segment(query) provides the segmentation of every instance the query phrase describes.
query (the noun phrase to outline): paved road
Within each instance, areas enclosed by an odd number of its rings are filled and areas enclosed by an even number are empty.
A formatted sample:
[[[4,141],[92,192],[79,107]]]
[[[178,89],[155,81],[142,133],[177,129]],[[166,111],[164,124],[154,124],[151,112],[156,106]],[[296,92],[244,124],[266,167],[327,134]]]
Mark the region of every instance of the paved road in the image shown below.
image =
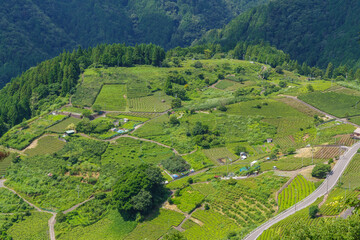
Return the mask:
[[[297,211],[305,208],[309,206],[313,203],[320,197],[326,194],[334,187],[353,157],[356,153],[359,148],[360,150],[360,141],[354,145],[343,155],[342,155],[340,159],[335,166],[331,174],[328,179],[324,181],[322,185],[317,188],[313,193],[303,200],[294,206],[281,213],[268,221],[252,232],[243,239],[247,240],[254,240],[258,238],[264,231],[272,226],[277,223],[293,214]]]

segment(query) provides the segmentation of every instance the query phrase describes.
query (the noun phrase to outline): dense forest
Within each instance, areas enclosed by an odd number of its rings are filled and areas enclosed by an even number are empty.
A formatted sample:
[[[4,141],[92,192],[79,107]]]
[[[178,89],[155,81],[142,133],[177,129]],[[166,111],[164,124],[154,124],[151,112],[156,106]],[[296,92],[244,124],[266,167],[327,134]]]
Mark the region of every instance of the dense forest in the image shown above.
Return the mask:
[[[229,49],[233,48],[238,41],[242,41],[263,40],[290,54],[291,58],[296,59],[300,62],[305,62],[310,65],[316,65],[325,68],[329,60],[335,65],[346,64],[351,67],[360,65],[359,59],[360,51],[360,47],[358,43],[358,36],[360,21],[358,13],[360,9],[360,2],[355,0],[347,0],[341,1],[331,0],[327,1],[305,0],[295,0],[291,1],[283,0],[278,0],[251,10],[239,16],[222,29],[218,30],[211,30],[199,43],[205,42],[218,43]]]
[[[240,13],[252,7],[268,2],[269,0],[186,0],[173,1],[167,0],[112,0],[104,1],[92,0],[86,1],[74,0],[70,1],[56,0],[41,1],[37,0],[11,0],[3,3],[0,7],[0,13],[2,17],[0,21],[0,88],[13,77],[42,61],[56,56],[65,49],[70,50],[80,45],[85,48],[102,43],[126,43],[132,45],[139,43],[154,43],[167,49],[179,46],[187,46],[200,37],[207,31],[214,28],[220,28]]]

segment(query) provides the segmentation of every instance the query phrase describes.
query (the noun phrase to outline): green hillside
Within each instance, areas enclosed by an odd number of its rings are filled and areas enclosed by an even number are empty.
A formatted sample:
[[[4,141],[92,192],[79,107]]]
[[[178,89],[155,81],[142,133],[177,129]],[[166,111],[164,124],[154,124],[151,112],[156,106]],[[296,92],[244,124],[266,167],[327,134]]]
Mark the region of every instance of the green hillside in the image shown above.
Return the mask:
[[[360,49],[358,42],[358,34],[359,30],[356,26],[360,26],[360,19],[358,13],[360,9],[360,2],[355,0],[338,1],[334,0],[327,1],[305,0],[296,0],[292,1],[282,0],[273,1],[266,5],[258,7],[240,15],[223,28],[219,30],[211,30],[200,42],[220,43],[228,48],[232,48],[240,41],[266,41],[280,49],[290,54],[292,58],[311,65],[317,65],[325,68],[328,62],[332,62],[336,65],[347,64],[352,67],[360,65],[359,59]]]
[[[54,57],[66,49],[72,49],[80,45],[85,48],[102,43],[125,43],[129,44],[144,43],[154,43],[166,48],[191,45],[192,41],[199,38],[208,30],[221,27],[240,13],[254,6],[267,2],[269,0],[206,0],[194,1],[184,0],[180,1],[140,0],[131,1],[125,0],[119,0],[99,1],[95,0],[85,1],[78,0],[70,1],[54,0],[44,1],[15,0],[6,2],[0,6],[0,13],[2,17],[0,21],[0,88],[11,78],[44,60]]]

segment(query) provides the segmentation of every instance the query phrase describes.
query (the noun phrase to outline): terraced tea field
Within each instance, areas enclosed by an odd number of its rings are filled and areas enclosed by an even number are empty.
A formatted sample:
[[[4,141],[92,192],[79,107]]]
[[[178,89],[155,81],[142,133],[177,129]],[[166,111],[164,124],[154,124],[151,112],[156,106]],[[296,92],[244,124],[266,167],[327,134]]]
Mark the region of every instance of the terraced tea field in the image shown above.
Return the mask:
[[[60,150],[64,147],[66,143],[65,142],[58,139],[58,137],[54,136],[45,136],[38,140],[37,145],[35,148],[28,149],[24,152],[30,157],[36,156],[38,155],[51,154],[56,152]]]
[[[138,98],[133,98],[129,99],[129,110],[133,112],[163,112],[171,108],[171,102],[172,98],[160,92],[158,92],[151,96],[144,97]]]
[[[5,175],[7,167],[8,168],[11,164],[13,155],[12,157],[10,154],[10,156],[2,160],[0,160],[0,176]]]
[[[342,135],[334,136],[335,140],[335,143],[339,145],[346,146],[351,146],[357,142],[355,139],[351,138],[350,134],[346,134],[348,135]]]
[[[315,190],[315,185],[314,183],[309,181],[302,176],[303,175],[297,175],[299,176],[295,177],[288,187],[287,187],[279,194],[278,199],[279,211],[282,211],[292,206],[296,203],[307,197],[309,195]]]
[[[125,111],[127,107],[127,99],[126,95],[127,93],[126,89],[126,85],[122,84],[118,84],[116,85],[104,85],[101,90],[95,101],[94,105],[96,105],[100,106],[101,110],[114,111]]]

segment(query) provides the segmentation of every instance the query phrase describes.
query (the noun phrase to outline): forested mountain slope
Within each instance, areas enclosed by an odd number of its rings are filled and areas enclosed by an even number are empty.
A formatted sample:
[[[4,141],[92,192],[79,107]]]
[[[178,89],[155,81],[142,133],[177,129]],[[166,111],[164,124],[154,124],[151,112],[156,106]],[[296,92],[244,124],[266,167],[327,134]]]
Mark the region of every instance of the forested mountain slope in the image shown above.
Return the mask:
[[[359,66],[360,46],[358,42],[358,36],[360,21],[358,13],[360,9],[360,2],[355,0],[343,0],[339,1],[335,0],[324,1],[310,0],[278,0],[251,10],[248,12],[239,16],[222,29],[209,31],[201,42],[212,42],[219,43],[232,49],[238,41],[249,40],[264,40],[284,51],[290,54],[291,58],[304,62],[310,65],[317,65],[325,68],[328,62],[332,62],[337,65],[342,64],[346,64]]]
[[[0,87],[16,75],[43,60],[56,56],[64,49],[72,49],[79,45],[83,47],[93,46],[102,43],[126,43],[132,45],[138,43],[153,43],[166,48],[190,45],[194,40],[199,38],[208,30],[221,27],[240,13],[252,7],[270,0],[183,0],[176,1],[166,0],[110,0],[106,1],[92,0],[46,0],[11,0],[3,3],[0,7],[1,18],[0,23]]]

